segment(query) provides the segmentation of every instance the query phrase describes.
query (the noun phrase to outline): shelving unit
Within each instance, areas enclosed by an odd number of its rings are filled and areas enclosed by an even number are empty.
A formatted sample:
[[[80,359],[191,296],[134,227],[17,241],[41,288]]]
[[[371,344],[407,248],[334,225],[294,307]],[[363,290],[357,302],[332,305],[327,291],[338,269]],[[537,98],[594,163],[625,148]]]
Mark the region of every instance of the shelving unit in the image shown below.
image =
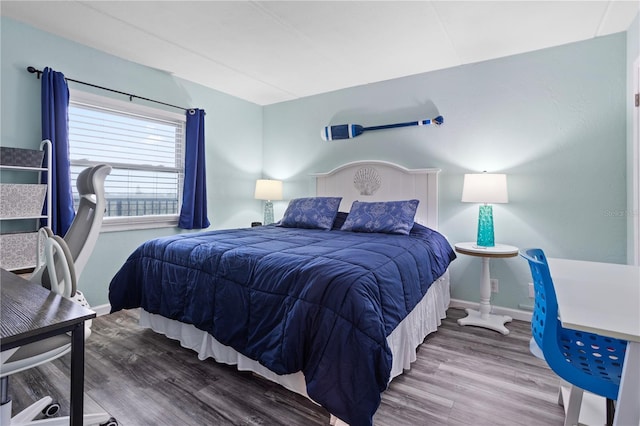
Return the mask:
[[[1,198],[0,203],[0,220],[2,224],[2,231],[0,235],[0,267],[13,271],[33,268],[36,264],[36,257],[38,230],[41,225],[41,219],[45,220],[46,226],[51,226],[51,203],[47,202],[47,211],[42,213],[44,200],[51,200],[51,186],[47,183],[51,182],[51,143],[48,139],[40,143],[40,151],[15,148],[5,148],[0,156],[0,170],[2,178],[0,185]],[[25,179],[18,179],[20,174],[37,174],[39,183],[22,183]],[[47,175],[46,184],[42,179],[43,172]],[[43,165],[43,157],[47,163]],[[41,164],[36,164],[39,158]]]

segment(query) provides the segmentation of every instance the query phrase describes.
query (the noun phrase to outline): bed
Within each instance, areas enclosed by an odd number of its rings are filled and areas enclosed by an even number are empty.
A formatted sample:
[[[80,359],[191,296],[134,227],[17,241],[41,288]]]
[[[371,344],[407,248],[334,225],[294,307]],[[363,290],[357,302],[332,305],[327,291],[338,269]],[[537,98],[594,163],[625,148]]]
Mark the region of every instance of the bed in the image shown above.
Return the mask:
[[[384,161],[351,162],[330,172],[314,175],[316,196],[292,200],[279,224],[253,228],[211,231],[160,238],[145,242],[132,254],[111,281],[109,295],[112,311],[141,307],[140,324],[165,335],[196,351],[201,359],[211,357],[219,362],[236,365],[239,370],[250,370],[310,398],[331,412],[331,424],[371,425],[383,391],[392,378],[404,372],[416,358],[415,350],[427,334],[436,330],[449,304],[448,264],[456,258],[447,240],[437,232],[437,169],[410,170]],[[395,219],[391,225],[355,220],[370,216],[371,208],[386,208]]]

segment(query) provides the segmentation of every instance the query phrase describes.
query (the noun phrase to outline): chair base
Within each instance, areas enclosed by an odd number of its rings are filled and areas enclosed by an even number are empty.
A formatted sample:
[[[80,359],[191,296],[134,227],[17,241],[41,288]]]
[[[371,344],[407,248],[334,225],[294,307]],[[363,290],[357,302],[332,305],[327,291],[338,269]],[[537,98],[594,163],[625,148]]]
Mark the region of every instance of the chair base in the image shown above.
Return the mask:
[[[531,353],[536,357],[540,359],[545,360],[544,355],[541,348],[538,346],[534,338],[532,336],[529,343],[529,348]]]
[[[597,395],[582,390],[563,381],[560,386],[558,398],[558,404],[564,407],[565,415],[565,426],[586,425],[606,425],[606,399]]]
[[[53,401],[51,397],[47,396],[32,404],[11,418],[12,402],[10,401],[0,406],[0,425],[5,426],[68,426],[70,422],[69,416],[63,417],[46,417],[41,419],[33,420],[37,417],[40,416],[44,409],[48,407]],[[114,426],[118,424],[105,412],[102,413],[88,414],[83,415],[83,426],[110,424],[110,420]]]

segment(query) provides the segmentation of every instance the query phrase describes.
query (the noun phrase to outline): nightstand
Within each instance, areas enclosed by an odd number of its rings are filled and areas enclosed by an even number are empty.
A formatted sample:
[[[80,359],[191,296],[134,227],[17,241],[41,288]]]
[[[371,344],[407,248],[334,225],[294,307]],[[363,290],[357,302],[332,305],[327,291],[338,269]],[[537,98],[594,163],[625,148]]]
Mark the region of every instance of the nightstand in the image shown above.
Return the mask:
[[[511,317],[504,315],[496,315],[491,313],[491,306],[490,302],[491,296],[490,271],[489,263],[491,258],[506,258],[518,256],[518,248],[513,246],[501,244],[497,244],[493,247],[481,247],[472,242],[455,243],[455,251],[461,254],[472,256],[481,257],[482,261],[479,310],[466,308],[467,316],[458,320],[458,325],[472,325],[486,328],[494,330],[506,335],[510,331],[503,325],[507,322],[513,321]]]

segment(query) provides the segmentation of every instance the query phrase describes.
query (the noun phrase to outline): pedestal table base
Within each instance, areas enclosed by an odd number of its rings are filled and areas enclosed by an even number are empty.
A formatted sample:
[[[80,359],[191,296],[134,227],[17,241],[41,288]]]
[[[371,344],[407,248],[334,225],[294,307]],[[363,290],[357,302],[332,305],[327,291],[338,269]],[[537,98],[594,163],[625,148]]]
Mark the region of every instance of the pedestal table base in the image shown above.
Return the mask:
[[[459,325],[467,325],[478,326],[497,331],[505,335],[509,334],[509,330],[504,325],[505,323],[513,321],[510,316],[503,315],[487,314],[483,315],[478,311],[467,307],[466,312],[468,316],[457,320]]]

